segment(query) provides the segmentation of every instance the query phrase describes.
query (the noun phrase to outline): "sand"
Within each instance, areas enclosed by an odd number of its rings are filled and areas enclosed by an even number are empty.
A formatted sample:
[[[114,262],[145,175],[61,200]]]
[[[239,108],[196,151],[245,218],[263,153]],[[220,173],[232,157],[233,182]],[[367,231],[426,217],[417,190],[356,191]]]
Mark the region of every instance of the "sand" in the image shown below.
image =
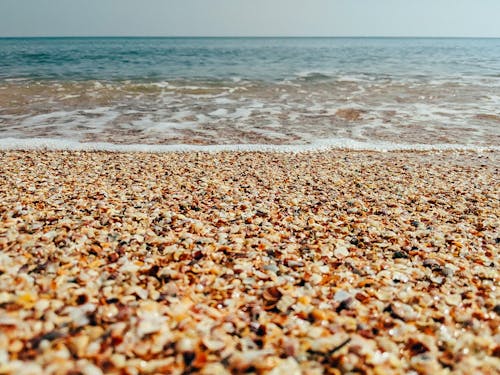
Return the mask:
[[[245,372],[278,374],[365,373],[391,374],[494,373],[500,368],[499,213],[499,152],[368,152],[340,150],[314,153],[139,153],[12,151],[0,152],[0,373],[38,374],[43,373],[200,373],[217,374]]]

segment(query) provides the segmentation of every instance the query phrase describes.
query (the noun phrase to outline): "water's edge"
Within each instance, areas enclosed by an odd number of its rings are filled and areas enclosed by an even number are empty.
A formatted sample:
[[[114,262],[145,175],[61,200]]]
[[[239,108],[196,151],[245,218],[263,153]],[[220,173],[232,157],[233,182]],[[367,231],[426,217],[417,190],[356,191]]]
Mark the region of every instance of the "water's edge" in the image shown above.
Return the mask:
[[[89,143],[68,140],[41,138],[26,139],[10,138],[2,138],[0,142],[0,151],[24,150],[75,151],[100,151],[123,152],[144,152],[153,153],[176,152],[286,152],[293,153],[323,151],[338,149],[385,152],[392,151],[472,151],[477,152],[500,151],[500,146],[479,147],[472,145],[444,144],[401,144],[386,142],[369,143],[356,141],[349,139],[327,139],[319,140],[309,144],[293,145],[249,144],[198,145],[186,144],[158,145],[148,144],[117,144],[101,142]]]

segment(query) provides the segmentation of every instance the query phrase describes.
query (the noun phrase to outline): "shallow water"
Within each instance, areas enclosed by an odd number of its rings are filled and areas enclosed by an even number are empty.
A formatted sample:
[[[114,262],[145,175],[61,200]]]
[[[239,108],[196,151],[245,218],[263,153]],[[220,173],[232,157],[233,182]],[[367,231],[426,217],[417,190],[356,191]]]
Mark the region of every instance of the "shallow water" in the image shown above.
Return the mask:
[[[359,146],[369,148],[391,145],[396,148],[420,147],[497,148],[500,142],[500,39],[413,39],[323,38],[65,38],[59,39],[0,39],[0,139],[4,145],[15,139],[33,143],[41,139],[64,143],[70,141],[127,145],[243,145],[247,144]]]

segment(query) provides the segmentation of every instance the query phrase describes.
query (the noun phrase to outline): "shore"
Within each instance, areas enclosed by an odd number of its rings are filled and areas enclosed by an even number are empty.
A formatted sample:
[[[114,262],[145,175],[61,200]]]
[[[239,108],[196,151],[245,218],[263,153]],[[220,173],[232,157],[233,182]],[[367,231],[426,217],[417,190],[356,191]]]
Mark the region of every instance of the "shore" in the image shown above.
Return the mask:
[[[6,151],[0,153],[0,373],[36,374],[41,373],[190,373],[218,374],[243,372],[280,374],[363,373],[392,374],[408,373],[431,374],[445,373],[494,374],[500,366],[499,215],[500,211],[499,152],[373,152],[335,150],[326,152],[290,153],[229,152],[213,153],[149,153]]]

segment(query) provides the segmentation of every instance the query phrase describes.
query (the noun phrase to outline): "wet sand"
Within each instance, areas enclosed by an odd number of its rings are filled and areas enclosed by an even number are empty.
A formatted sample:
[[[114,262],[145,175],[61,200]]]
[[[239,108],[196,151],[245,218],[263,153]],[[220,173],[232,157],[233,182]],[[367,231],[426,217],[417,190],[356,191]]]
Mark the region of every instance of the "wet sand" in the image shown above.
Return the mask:
[[[362,373],[392,374],[493,373],[500,367],[499,215],[500,211],[499,152],[368,152],[339,150],[296,154],[243,152],[150,154],[144,153],[9,151],[0,153],[0,373],[36,374],[41,373],[191,373],[219,374],[240,372],[281,374]]]

